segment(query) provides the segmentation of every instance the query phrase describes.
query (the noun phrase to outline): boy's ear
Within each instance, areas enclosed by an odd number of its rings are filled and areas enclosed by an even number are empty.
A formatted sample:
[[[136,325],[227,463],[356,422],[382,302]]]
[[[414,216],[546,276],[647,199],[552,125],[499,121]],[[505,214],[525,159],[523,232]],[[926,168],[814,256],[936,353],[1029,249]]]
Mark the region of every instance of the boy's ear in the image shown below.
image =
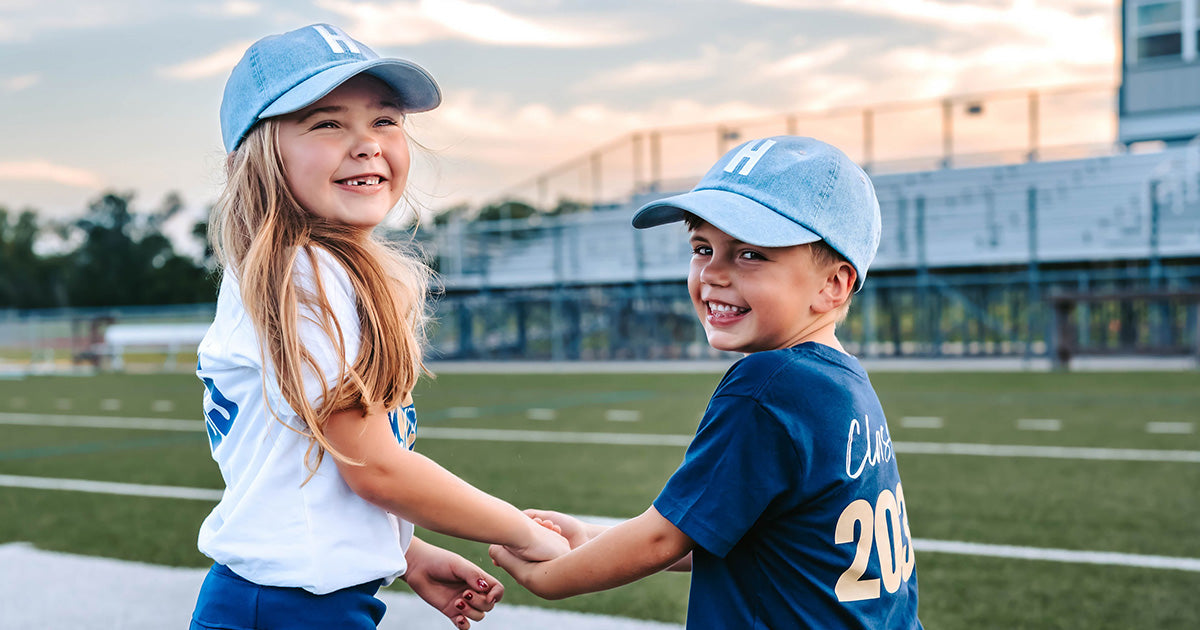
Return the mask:
[[[852,295],[857,277],[857,271],[847,262],[839,262],[830,266],[826,281],[813,305],[814,310],[822,313],[833,311],[845,304]]]

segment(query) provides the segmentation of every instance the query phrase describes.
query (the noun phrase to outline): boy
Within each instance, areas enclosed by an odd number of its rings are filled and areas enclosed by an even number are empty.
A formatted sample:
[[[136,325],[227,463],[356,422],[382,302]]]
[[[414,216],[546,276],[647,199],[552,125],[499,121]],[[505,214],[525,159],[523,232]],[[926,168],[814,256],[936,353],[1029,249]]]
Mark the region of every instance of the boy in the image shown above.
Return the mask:
[[[693,255],[687,283],[691,299],[713,348],[748,353],[729,369],[713,396],[683,462],[646,513],[611,528],[585,524],[557,512],[529,511],[530,515],[560,527],[574,551],[548,562],[527,564],[498,546],[491,549],[492,559],[538,596],[557,598],[619,586],[666,568],[693,570],[687,628],[919,628],[915,563],[904,496],[883,411],[863,368],[839,343],[834,332],[874,257],[880,237],[880,213],[874,190],[865,173],[834,147],[809,138],[777,137],[745,143],[721,158],[691,192],[647,204],[634,215],[633,226],[645,228],[681,220],[689,225]]]

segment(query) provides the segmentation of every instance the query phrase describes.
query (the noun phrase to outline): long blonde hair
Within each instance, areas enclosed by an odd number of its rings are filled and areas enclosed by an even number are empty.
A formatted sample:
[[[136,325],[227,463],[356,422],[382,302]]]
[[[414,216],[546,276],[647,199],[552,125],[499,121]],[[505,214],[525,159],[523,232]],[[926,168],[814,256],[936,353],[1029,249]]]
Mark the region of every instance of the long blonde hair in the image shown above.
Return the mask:
[[[426,294],[431,272],[417,256],[362,230],[326,220],[302,208],[288,189],[278,139],[278,122],[270,118],[255,126],[227,160],[227,181],[209,221],[209,240],[225,273],[233,272],[240,282],[242,302],[259,336],[263,357],[272,361],[282,396],[305,424],[310,443],[304,460],[314,472],[326,450],[341,461],[351,461],[334,449],[324,434],[325,423],[334,412],[359,408],[365,413],[393,410],[403,402],[423,370],[422,349],[424,325],[428,316]],[[305,255],[316,270],[316,246],[325,249],[346,271],[356,296],[360,327],[360,346],[352,365],[344,363],[333,387],[324,378],[319,408],[314,408],[304,393],[303,368],[322,374],[316,360],[299,337],[299,321],[302,307],[308,307],[340,356],[345,356],[345,340],[328,301],[319,273],[313,273],[316,291],[299,291],[292,275],[299,255]]]

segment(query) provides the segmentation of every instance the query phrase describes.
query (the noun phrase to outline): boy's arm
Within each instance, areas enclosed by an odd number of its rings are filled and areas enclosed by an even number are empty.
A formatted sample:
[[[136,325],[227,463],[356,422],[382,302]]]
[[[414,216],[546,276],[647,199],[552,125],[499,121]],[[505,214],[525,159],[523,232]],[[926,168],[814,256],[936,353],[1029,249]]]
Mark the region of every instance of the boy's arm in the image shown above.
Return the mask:
[[[582,545],[607,530],[610,526],[582,521],[573,516],[552,510],[527,509],[523,512],[528,516],[540,522],[547,521],[559,527],[561,533],[568,541],[573,549]],[[692,555],[690,552],[665,570],[669,571],[687,572],[692,570]]]
[[[514,576],[518,582],[539,596],[548,599],[559,599],[584,593],[614,588],[658,572],[673,565],[688,555],[694,545],[692,540],[658,512],[653,506],[641,515],[606,530],[568,554],[546,562],[535,563],[523,561],[501,546],[491,546],[490,554],[494,562]]]

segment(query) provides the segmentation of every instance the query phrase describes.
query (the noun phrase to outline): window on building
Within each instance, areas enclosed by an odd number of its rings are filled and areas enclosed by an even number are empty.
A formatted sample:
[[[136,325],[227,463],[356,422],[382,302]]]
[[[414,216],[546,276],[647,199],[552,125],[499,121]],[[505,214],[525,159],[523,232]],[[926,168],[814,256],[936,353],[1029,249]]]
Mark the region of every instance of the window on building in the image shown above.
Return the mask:
[[[1135,60],[1140,61],[1173,58],[1179,59],[1183,51],[1183,9],[1181,0],[1163,1],[1148,0],[1136,3],[1131,14],[1130,32],[1134,39],[1136,53]],[[1200,4],[1200,0],[1188,0],[1194,3]]]

